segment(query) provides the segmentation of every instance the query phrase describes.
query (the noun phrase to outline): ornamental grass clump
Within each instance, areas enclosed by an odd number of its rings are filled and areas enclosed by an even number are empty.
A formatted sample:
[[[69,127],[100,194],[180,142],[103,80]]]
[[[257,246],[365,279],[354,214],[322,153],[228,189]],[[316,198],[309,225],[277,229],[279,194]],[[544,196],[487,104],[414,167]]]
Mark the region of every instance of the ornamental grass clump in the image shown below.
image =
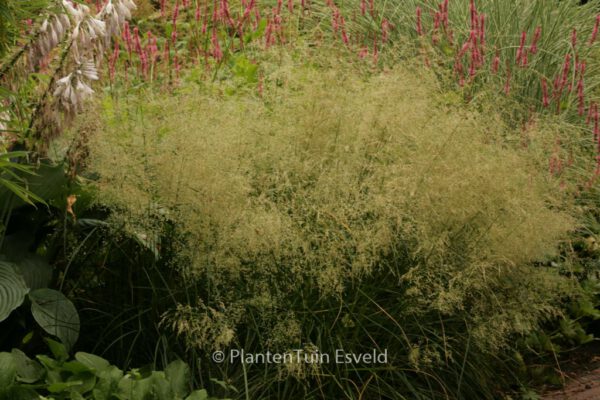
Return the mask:
[[[515,339],[531,332],[544,321],[561,314],[562,300],[576,294],[572,283],[547,263],[566,234],[574,227],[574,218],[565,211],[568,198],[545,168],[543,134],[532,132],[538,146],[521,147],[499,117],[467,111],[437,89],[433,77],[399,68],[366,79],[341,64],[331,69],[283,65],[274,73],[265,74],[263,98],[247,94],[222,97],[217,86],[189,87],[167,98],[145,90],[124,101],[104,100],[104,127],[95,134],[89,168],[97,174],[98,202],[111,208],[113,221],[141,238],[160,237],[160,225],[170,223],[179,234],[163,240],[158,248],[172,248],[169,262],[181,273],[189,293],[163,315],[162,329],[175,332],[189,349],[196,349],[203,357],[212,349],[244,348],[246,352],[281,351],[315,346],[322,353],[342,347],[349,351],[388,349],[391,364],[379,370],[334,365],[306,366],[261,366],[248,374],[245,389],[252,398],[266,398],[286,384],[289,396],[308,396],[305,385],[285,377],[294,376],[333,396],[393,398],[411,394],[433,398],[448,395],[493,399],[498,370]],[[241,365],[226,363],[218,373],[241,382]],[[378,385],[354,386],[351,381],[364,382],[371,373],[377,375]],[[202,371],[218,368],[213,362],[203,361]],[[347,376],[343,384],[336,381],[338,376]]]

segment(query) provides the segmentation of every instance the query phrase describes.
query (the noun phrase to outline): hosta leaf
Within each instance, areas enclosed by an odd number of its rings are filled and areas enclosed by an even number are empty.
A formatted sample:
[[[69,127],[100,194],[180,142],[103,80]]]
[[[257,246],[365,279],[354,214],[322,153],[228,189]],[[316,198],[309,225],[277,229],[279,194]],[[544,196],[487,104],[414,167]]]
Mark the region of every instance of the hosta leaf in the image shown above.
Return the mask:
[[[19,266],[19,270],[30,290],[33,290],[48,287],[52,278],[52,268],[41,256],[31,254],[15,263]]]
[[[29,293],[29,297],[32,303],[31,311],[36,321],[46,332],[59,338],[68,351],[74,345],[78,338],[80,325],[79,317],[76,309],[72,302],[61,293],[55,290],[49,289],[38,289]]]
[[[29,290],[26,285],[21,275],[17,273],[15,268],[11,263],[0,261],[0,321],[2,321],[8,317],[13,310],[20,306]]]

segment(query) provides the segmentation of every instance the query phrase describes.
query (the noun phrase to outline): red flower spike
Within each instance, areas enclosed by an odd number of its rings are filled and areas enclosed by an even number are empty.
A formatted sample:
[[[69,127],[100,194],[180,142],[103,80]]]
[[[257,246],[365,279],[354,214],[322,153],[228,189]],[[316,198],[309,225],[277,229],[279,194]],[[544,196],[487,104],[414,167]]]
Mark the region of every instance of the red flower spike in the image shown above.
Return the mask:
[[[387,19],[383,19],[381,28],[382,40],[382,44],[383,44],[387,43],[389,31],[391,26],[388,20]]]
[[[524,48],[526,40],[526,33],[524,30],[521,35],[519,48],[518,49],[516,55],[516,61],[517,65],[521,65],[523,56]]]
[[[583,116],[585,112],[584,88],[584,82],[583,77],[581,77],[578,82],[577,87],[578,105],[578,110],[579,116]]]
[[[214,58],[218,61],[222,60],[223,55],[218,38],[216,30],[216,27],[213,27],[211,37],[211,41],[213,53],[212,53]]]
[[[422,11],[420,7],[417,7],[416,10],[416,20],[417,18],[416,25],[417,23],[416,27],[417,33],[420,37],[421,36],[423,35],[422,24]]]
[[[586,124],[590,124],[594,117],[596,108],[597,106],[595,102],[592,102],[589,107],[589,108],[586,120]]]
[[[539,25],[535,30],[529,52],[532,54],[536,54],[538,50],[538,42],[541,37],[541,28]]]
[[[510,86],[511,76],[511,72],[507,62],[507,76],[504,88],[504,92],[507,97],[510,93],[511,85]]]
[[[550,103],[548,93],[547,83],[545,78],[542,78],[541,84],[542,86],[543,103],[543,107],[546,108],[548,107]]]
[[[492,61],[491,70],[493,74],[497,74],[498,70],[499,70],[500,58],[499,51],[496,51],[496,53]]]
[[[571,56],[570,54],[566,54],[564,63],[563,68],[561,83],[563,89],[566,85],[568,79],[569,71],[570,73],[571,61]]]
[[[485,46],[485,14],[481,14],[480,16],[479,25],[479,40],[480,44],[482,47]]]
[[[598,34],[598,32],[600,25],[600,15],[598,15],[597,14],[595,23],[590,39],[589,44],[592,45],[595,41]]]
[[[115,72],[116,68],[116,63],[118,59],[120,50],[120,46],[119,45],[118,40],[115,40],[113,53],[109,61],[109,71],[110,81],[114,81]]]

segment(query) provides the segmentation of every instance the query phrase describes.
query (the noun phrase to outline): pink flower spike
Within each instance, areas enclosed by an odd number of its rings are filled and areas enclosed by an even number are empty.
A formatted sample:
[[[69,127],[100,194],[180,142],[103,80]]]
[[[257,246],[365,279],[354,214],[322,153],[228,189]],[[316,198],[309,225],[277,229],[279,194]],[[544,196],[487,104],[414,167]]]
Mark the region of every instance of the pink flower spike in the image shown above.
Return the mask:
[[[376,64],[378,63],[378,46],[377,37],[375,34],[373,42],[373,63]]]
[[[584,82],[583,77],[581,77],[578,82],[577,87],[578,105],[578,110],[579,116],[583,116],[585,112],[584,88]]]
[[[267,25],[265,31],[265,44],[266,48],[269,48],[272,43],[273,25],[272,20],[269,18],[267,21]]]
[[[200,3],[198,0],[197,5],[195,11],[195,19],[196,23],[200,23],[199,22],[201,18],[201,10]]]
[[[523,56],[523,52],[526,40],[526,33],[524,30],[521,35],[519,48],[518,48],[516,56],[516,62],[519,66],[521,64]]]
[[[470,9],[471,29],[473,30],[477,30],[478,21],[476,8],[475,5],[474,0],[470,0]]]
[[[441,23],[441,19],[442,17],[439,11],[434,14],[434,32],[436,32],[439,28]]]
[[[588,112],[586,120],[586,124],[590,124],[594,117],[596,108],[597,108],[597,104],[595,102],[591,102]]]
[[[565,87],[567,82],[571,64],[571,56],[568,52],[565,57],[563,68],[561,83],[561,87],[563,88]]]
[[[596,20],[595,23],[590,39],[589,44],[592,45],[595,41],[598,34],[598,32],[600,25],[600,14],[596,16]]]
[[[423,35],[422,24],[421,17],[422,19],[422,11],[420,7],[418,7],[416,8],[417,28],[416,27],[418,36],[422,36]]]
[[[389,31],[391,26],[388,20],[387,19],[383,19],[381,28],[382,38],[382,44],[383,44],[387,43]]]
[[[531,54],[536,54],[538,50],[538,42],[541,37],[541,26],[537,26],[534,32],[534,33],[531,45],[529,50]]]
[[[600,115],[598,111],[598,106],[599,105],[595,104],[594,111],[594,117],[593,115],[594,123],[594,137],[597,142],[598,140],[599,150],[600,153]]]
[[[545,78],[542,78],[541,84],[542,84],[543,105],[544,109],[548,107],[550,103],[548,93],[547,83]]]
[[[461,49],[458,54],[458,57],[463,57],[466,53],[471,47],[472,46],[472,42],[470,40],[466,42],[465,42],[461,48]]]
[[[587,62],[583,61],[579,63],[579,72],[580,76],[581,76],[585,75],[586,67],[586,63]]]
[[[219,41],[217,36],[216,27],[213,27],[212,32],[211,38],[211,42],[213,49],[213,57],[218,61],[222,60],[223,55],[222,51],[220,47]]]
[[[485,46],[485,14],[481,14],[480,16],[479,27],[479,38],[480,44],[482,47]]]
[[[493,59],[492,63],[491,70],[493,74],[497,74],[497,73],[499,69],[500,60],[500,56],[498,51],[496,51],[496,53]]]
[[[110,81],[114,81],[116,67],[116,63],[118,59],[120,50],[119,42],[116,39],[114,45],[114,50],[109,62],[109,71]]]
[[[507,97],[510,93],[511,85],[510,87],[511,75],[510,67],[509,69],[507,64],[507,76],[504,88],[504,92]]]
[[[522,54],[522,60],[521,67],[525,68],[528,64],[528,53],[524,51]]]
[[[358,55],[360,59],[365,59],[368,54],[368,49],[366,47],[362,47],[358,54]]]
[[[345,28],[342,28],[341,32],[342,38],[342,40],[345,45],[349,45],[349,41]]]
[[[173,13],[172,22],[174,29],[175,29],[177,22],[177,21],[179,14],[179,9],[180,5],[179,4],[179,0],[177,0],[175,6]]]

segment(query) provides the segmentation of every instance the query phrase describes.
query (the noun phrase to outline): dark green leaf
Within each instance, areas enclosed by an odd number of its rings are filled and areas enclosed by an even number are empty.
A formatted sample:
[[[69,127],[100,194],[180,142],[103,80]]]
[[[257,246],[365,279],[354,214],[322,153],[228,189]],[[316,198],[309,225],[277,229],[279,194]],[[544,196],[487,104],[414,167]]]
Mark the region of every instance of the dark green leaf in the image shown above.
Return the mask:
[[[44,368],[38,363],[31,359],[24,353],[18,349],[13,349],[12,352],[16,365],[17,376],[17,380],[24,383],[32,383],[36,382],[41,379],[44,375]]]
[[[80,325],[79,317],[76,309],[72,302],[61,293],[55,290],[49,289],[39,289],[29,293],[29,297],[32,303],[31,311],[36,321],[46,332],[59,338],[68,351],[74,345],[78,338]]]

